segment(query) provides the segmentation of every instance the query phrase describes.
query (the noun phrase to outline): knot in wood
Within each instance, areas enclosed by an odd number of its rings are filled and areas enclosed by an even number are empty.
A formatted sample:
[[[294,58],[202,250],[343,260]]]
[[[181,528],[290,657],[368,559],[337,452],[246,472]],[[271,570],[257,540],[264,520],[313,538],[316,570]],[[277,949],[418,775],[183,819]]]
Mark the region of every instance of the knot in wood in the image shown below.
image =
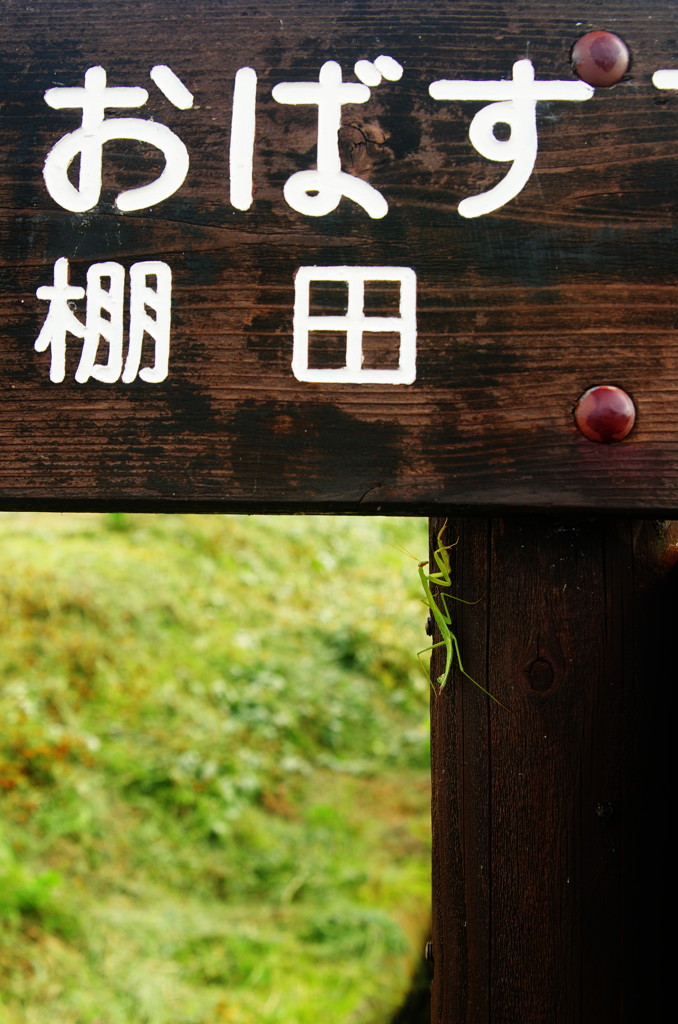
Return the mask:
[[[552,688],[554,681],[554,672],[553,667],[549,661],[541,657],[534,660],[527,669],[527,677],[530,687],[539,693],[543,693]]]
[[[338,135],[339,150],[342,165],[347,172],[354,174],[359,174],[387,161],[393,157],[392,151],[385,145],[386,137],[380,129],[372,125],[345,124],[340,127]]]

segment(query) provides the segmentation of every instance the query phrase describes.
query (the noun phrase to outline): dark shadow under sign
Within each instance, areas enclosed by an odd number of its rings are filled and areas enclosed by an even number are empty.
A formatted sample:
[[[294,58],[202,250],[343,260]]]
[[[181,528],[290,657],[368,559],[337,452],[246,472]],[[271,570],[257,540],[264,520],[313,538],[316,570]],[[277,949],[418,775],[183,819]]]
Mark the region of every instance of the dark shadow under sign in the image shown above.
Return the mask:
[[[678,72],[674,4],[666,0],[568,3],[393,0],[243,4],[225,0],[84,3],[4,0],[0,46],[0,388],[0,504],[5,508],[114,508],[346,512],[560,510],[666,513],[678,507],[678,345],[675,302],[678,133]],[[572,47],[594,27],[619,35],[631,57],[592,50],[613,84],[590,84],[585,62],[573,69]],[[572,412],[581,395],[611,385],[632,410],[605,433],[605,414],[578,426]]]

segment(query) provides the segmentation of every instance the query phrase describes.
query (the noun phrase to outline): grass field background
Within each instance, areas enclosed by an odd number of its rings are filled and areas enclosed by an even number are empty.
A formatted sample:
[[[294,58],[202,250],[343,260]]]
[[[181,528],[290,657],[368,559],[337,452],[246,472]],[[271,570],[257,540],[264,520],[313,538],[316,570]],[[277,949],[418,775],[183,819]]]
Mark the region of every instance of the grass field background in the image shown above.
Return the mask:
[[[317,1024],[386,1024],[404,996],[427,934],[429,907],[428,685],[415,657],[426,642],[415,564],[398,547],[426,556],[425,519],[3,513],[0,524],[0,1024]]]

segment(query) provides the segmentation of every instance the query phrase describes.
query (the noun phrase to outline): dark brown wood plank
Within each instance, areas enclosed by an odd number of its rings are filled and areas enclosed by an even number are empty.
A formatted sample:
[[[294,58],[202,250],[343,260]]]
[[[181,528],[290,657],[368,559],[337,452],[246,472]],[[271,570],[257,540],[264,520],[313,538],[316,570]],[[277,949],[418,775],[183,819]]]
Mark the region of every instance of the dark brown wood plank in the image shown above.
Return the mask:
[[[653,72],[678,65],[673,0],[508,3],[503,0],[445,0],[428,7],[419,0],[292,0],[245,6],[232,0],[110,0],[105,4],[69,0],[3,0],[0,51],[0,502],[3,507],[118,507],[430,513],[447,506],[476,511],[550,510],[670,513],[678,504],[678,420],[676,290],[676,169],[678,157],[678,92],[653,88]],[[69,338],[66,379],[49,382],[49,355],[32,349],[47,310],[35,290],[50,283],[59,257],[70,259],[72,283],[84,287],[87,268],[99,261],[165,260],[174,273],[170,373],[162,384],[74,382],[81,341]],[[405,266],[417,272],[417,372],[410,385],[301,382],[291,373],[294,274],[307,265]],[[576,82],[568,57],[576,38],[600,27],[621,34],[631,50],[632,66],[623,81],[584,102],[539,102],[537,114],[539,149],[534,171],[522,192],[495,212],[471,220],[459,215],[459,201],[494,186],[509,166],[484,159],[469,143],[469,124],[482,103],[433,100],[428,85],[439,79],[503,80],[516,60],[530,58],[538,80]],[[87,68],[105,67],[111,85],[147,88],[148,104],[136,110],[108,110],[107,117],[151,117],[180,136],[192,161],[185,182],[174,195],[150,208],[121,214],[113,202],[119,191],[152,181],[163,159],[133,140],[105,144],[102,199],[88,212],[69,212],[50,197],[42,177],[44,159],[56,141],[81,123],[78,109],[50,109],[42,97],[50,87],[82,86]],[[294,172],[316,166],[317,108],[276,103],[271,90],[281,82],[317,82],[320,67],[329,58],[340,63],[345,81],[355,82],[354,63],[391,54],[404,68],[402,79],[373,87],[369,102],[343,107],[339,144],[344,169],[372,185],[388,201],[388,215],[376,220],[348,198],[321,218],[303,215],[286,203],[282,188]],[[235,74],[247,65],[258,73],[253,204],[245,211],[229,203],[229,139]],[[578,434],[571,411],[580,393],[601,382],[625,388],[637,405],[637,423],[627,441],[598,446]],[[167,64],[194,94],[193,109],[176,109],[148,78],[154,64]]]
[[[666,969],[667,851],[664,803],[672,784],[664,683],[676,677],[672,635],[678,584],[676,565],[678,525],[650,521],[521,519],[456,519],[449,527],[461,537],[452,557],[460,596],[483,602],[460,608],[456,622],[467,669],[511,709],[505,712],[458,674],[432,704],[434,863],[434,1020],[435,1024],[588,1024],[632,1022],[667,1015],[670,981]]]

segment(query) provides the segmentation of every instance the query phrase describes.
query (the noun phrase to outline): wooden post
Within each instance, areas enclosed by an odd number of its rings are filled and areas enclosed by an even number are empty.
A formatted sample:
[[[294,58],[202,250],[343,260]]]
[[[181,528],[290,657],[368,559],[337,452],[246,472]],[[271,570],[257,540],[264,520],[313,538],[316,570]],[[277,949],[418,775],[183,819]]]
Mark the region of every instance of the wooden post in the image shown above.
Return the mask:
[[[466,668],[511,709],[502,710],[456,672],[440,696],[432,700],[434,956],[433,1024],[610,1024],[648,1020],[669,1001],[661,919],[667,901],[664,830],[667,814],[663,793],[667,782],[669,701],[676,678],[674,633],[676,616],[678,524],[652,521],[558,518],[450,519],[449,536],[461,539],[451,558],[460,596],[483,599],[477,606],[460,606],[456,621]]]

